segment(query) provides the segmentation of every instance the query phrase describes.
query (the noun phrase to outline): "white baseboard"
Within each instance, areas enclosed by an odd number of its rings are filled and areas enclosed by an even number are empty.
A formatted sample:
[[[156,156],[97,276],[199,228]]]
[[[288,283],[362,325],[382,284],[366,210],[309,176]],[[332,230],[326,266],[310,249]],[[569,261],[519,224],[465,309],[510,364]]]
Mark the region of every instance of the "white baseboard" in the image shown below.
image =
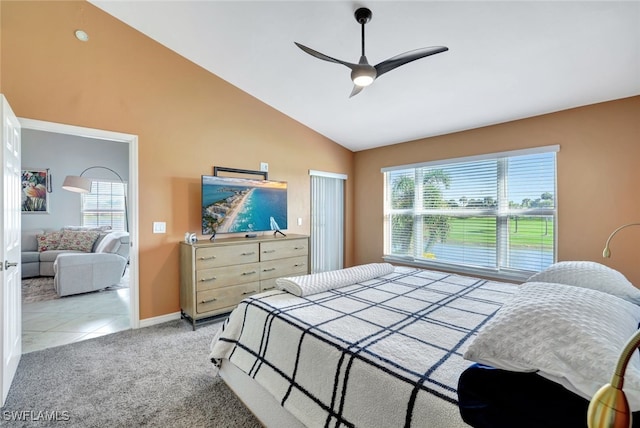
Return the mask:
[[[159,324],[164,323],[170,321],[177,320],[181,318],[181,312],[172,313],[160,316],[149,318],[143,319],[139,321],[139,327],[141,328]]]

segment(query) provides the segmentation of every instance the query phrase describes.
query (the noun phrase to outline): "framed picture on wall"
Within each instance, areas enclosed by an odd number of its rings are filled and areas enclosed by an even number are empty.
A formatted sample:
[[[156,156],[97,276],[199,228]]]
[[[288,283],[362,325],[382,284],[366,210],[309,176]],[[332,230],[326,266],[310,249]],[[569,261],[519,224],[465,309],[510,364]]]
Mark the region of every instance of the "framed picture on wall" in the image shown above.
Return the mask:
[[[45,214],[49,213],[49,190],[51,185],[50,180],[49,169],[43,168],[28,168],[22,170],[21,182],[22,190],[22,194],[21,209],[23,213],[41,213]]]

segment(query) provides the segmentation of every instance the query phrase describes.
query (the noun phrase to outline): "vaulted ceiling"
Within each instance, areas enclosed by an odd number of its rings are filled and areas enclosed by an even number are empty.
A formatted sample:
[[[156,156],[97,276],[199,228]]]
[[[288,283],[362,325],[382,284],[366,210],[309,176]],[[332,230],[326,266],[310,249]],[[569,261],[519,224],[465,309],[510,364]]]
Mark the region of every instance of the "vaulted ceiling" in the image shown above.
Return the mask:
[[[356,151],[489,125],[640,94],[640,1],[365,1],[124,1],[90,0],[93,4],[244,91],[347,148]],[[349,99],[353,85],[348,67],[314,58],[294,46],[295,41],[335,58],[357,64],[361,47],[361,28],[354,18],[354,10],[364,6],[372,10],[373,18],[366,26],[366,54],[372,65],[401,53],[422,47],[447,46],[449,51],[411,62],[383,75],[357,95]]]

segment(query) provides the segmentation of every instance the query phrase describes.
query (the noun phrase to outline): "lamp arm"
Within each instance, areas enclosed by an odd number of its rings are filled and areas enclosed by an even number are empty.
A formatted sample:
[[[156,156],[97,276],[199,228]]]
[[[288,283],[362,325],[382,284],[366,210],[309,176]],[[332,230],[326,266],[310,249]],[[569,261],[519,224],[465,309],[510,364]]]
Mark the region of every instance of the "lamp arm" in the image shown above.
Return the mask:
[[[80,173],[80,176],[83,176],[85,172],[86,172],[92,169],[96,169],[98,168],[105,169],[110,171],[117,176],[119,180],[123,183],[124,183],[124,181],[120,175],[114,170],[110,168],[102,166],[92,166],[87,168]]]
[[[609,246],[611,239],[621,230],[628,227],[635,226],[640,226],[640,223],[629,223],[621,226],[617,228],[611,233],[606,242],[605,247],[603,251],[603,256],[604,258],[608,258],[610,257],[610,253]]]
[[[640,345],[640,330],[638,330],[628,341],[620,355],[611,381],[611,384],[614,388],[622,390],[624,381],[624,374],[628,364],[635,351]]]

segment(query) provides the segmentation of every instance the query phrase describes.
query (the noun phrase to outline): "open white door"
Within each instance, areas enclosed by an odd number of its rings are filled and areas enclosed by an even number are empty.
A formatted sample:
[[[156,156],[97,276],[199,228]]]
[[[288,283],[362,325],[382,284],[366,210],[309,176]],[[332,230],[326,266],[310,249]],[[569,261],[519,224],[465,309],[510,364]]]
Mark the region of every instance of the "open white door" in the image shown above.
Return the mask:
[[[2,336],[0,343],[2,359],[0,367],[0,382],[2,386],[2,396],[0,405],[4,405],[6,399],[20,360],[21,350],[21,233],[21,153],[20,124],[10,107],[4,95],[0,94],[0,107],[2,119],[1,135],[2,149],[0,153],[0,162],[3,168],[0,177],[0,186],[2,190],[2,196],[0,200],[0,268],[2,279],[2,289],[0,293],[0,307],[2,311],[0,318],[0,329]]]

